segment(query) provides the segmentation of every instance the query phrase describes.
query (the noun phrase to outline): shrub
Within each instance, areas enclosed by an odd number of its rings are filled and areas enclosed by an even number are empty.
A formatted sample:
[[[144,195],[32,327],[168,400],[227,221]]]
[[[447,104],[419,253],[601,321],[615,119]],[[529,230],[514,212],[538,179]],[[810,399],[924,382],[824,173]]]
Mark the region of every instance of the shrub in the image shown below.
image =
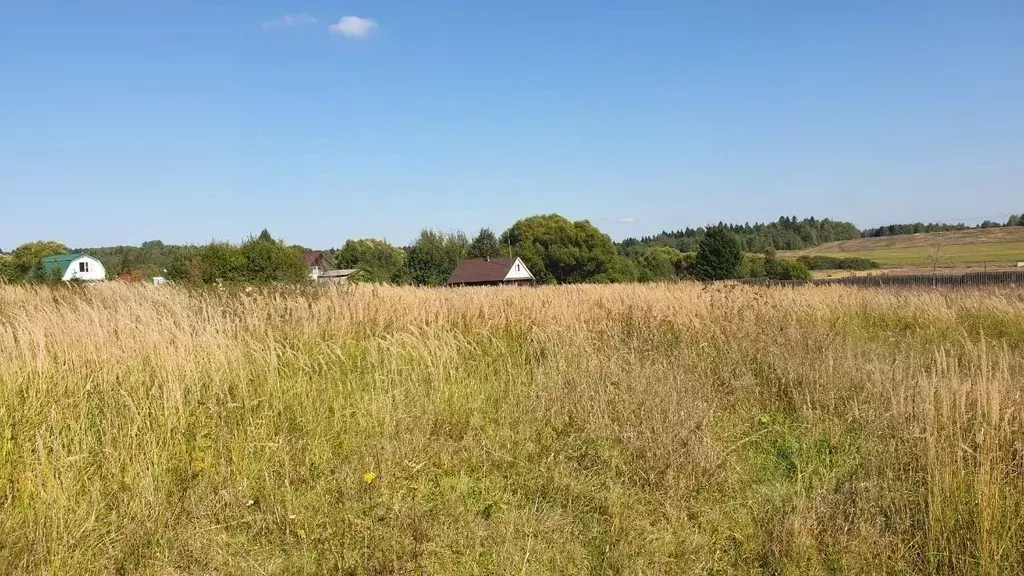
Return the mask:
[[[299,283],[305,281],[308,277],[308,268],[298,252],[290,249],[281,241],[273,239],[267,230],[263,230],[258,237],[248,239],[238,250],[244,262],[244,268],[243,279],[249,282],[264,283]]]
[[[637,269],[635,276],[640,281],[656,281],[673,279],[684,274],[686,265],[683,254],[674,248],[658,246],[644,249],[635,260]]]
[[[15,282],[18,278],[18,272],[17,267],[12,257],[5,255],[0,255],[0,282]]]
[[[766,259],[759,255],[755,254],[745,253],[743,259],[738,277],[743,278],[760,278],[766,275],[765,263]]]
[[[792,260],[782,260],[775,258],[769,258],[765,260],[765,271],[767,276],[772,279],[779,280],[808,280],[812,277],[809,270],[806,265],[801,262]]]
[[[844,258],[817,255],[809,256],[804,255],[796,259],[810,270],[867,270],[879,268],[879,263],[868,259],[852,257]]]
[[[356,240],[347,240],[344,246],[337,254],[335,260],[338,266],[344,268],[357,268],[361,271],[352,281],[402,284],[408,282],[407,256],[405,251],[382,240],[368,238]]]
[[[695,272],[696,252],[684,252],[681,254],[680,265],[680,276],[694,276]]]

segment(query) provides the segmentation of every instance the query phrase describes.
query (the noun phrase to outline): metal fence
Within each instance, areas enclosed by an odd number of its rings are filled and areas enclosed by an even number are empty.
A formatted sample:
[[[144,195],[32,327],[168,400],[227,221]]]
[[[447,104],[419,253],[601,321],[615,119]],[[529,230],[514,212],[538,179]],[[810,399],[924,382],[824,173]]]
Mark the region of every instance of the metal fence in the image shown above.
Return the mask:
[[[941,287],[964,288],[999,285],[1016,286],[1024,286],[1024,270],[1014,270],[1012,271],[975,272],[960,274],[933,274],[856,276],[837,278],[819,278],[811,280],[773,280],[765,278],[745,279],[739,282],[749,285],[770,286],[795,286],[811,284],[818,285],[838,285],[868,287]]]

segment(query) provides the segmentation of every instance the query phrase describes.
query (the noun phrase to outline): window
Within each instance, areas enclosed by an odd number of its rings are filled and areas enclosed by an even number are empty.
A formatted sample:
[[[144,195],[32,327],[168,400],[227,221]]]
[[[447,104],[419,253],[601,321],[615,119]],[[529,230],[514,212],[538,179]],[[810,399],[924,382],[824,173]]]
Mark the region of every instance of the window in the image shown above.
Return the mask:
[[[79,272],[84,273],[90,272],[89,271],[89,263],[86,261],[80,261],[79,264]]]
[[[518,264],[516,264],[516,271],[519,272],[520,270],[520,265]]]

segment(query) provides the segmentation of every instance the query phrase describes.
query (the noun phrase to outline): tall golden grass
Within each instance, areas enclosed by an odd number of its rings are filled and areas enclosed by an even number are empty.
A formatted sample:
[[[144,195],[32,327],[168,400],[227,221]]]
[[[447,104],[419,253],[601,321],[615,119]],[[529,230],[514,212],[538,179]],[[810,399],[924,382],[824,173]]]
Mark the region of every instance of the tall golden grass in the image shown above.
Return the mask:
[[[372,287],[205,292],[108,284],[78,289],[0,286],[0,574],[998,574],[1021,573],[1024,562],[1024,300],[1020,292],[897,292],[828,287],[781,289],[683,284],[456,290]]]

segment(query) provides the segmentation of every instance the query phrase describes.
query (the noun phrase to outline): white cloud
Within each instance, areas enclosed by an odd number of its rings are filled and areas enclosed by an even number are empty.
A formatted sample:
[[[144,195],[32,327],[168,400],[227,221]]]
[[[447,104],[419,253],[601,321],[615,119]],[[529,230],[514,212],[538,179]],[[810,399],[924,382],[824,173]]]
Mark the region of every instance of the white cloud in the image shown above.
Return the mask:
[[[335,24],[329,26],[329,31],[333,34],[339,34],[347,37],[358,38],[365,37],[372,33],[377,26],[376,22],[369,18],[363,18],[356,16],[344,16]]]
[[[318,23],[318,19],[307,14],[286,15],[281,17],[264,23],[262,27],[266,30],[281,30],[301,27]]]
[[[618,222],[622,223],[631,224],[635,222],[636,221],[635,217],[630,216],[626,216],[618,219]]]

